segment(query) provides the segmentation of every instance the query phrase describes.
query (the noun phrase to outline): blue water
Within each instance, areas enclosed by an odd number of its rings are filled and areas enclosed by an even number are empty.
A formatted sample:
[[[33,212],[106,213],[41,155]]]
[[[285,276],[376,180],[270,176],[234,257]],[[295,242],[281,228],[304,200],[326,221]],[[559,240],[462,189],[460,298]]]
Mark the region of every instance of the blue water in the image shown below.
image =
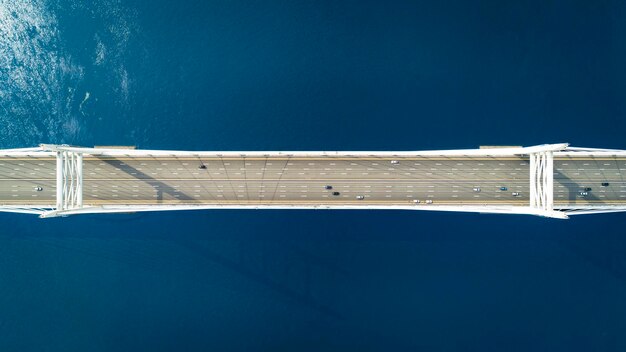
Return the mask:
[[[481,145],[527,145],[562,142],[589,147],[626,148],[626,6],[625,2],[503,1],[250,1],[0,0],[0,148],[29,147],[44,142],[80,145],[135,145],[141,148],[212,150],[409,150],[471,148]],[[0,214],[0,351],[138,351],[206,350],[227,351],[622,351],[626,350],[626,214],[606,214],[561,221],[534,217],[382,211],[206,211],[159,214],[85,216],[44,220],[26,215]]]

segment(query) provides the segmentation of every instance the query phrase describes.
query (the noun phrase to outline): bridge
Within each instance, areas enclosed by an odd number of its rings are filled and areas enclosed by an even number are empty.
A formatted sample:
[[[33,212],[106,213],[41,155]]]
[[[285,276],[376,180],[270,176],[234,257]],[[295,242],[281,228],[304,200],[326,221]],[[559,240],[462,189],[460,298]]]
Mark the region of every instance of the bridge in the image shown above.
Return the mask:
[[[90,148],[44,144],[34,148],[0,150],[0,211],[35,214],[43,218],[80,214],[207,209],[389,209],[491,213],[525,214],[564,219],[572,215],[626,211],[626,150],[620,150],[570,147],[566,144],[551,144],[527,147],[490,147],[460,150],[385,152],[214,152],[143,150],[131,148]]]

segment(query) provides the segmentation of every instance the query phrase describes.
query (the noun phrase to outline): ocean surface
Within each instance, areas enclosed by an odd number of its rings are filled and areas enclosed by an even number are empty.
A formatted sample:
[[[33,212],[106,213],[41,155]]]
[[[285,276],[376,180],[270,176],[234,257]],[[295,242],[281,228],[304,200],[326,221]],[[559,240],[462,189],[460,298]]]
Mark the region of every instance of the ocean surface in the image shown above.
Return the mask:
[[[626,2],[620,1],[330,1],[0,0],[0,148],[32,147],[44,142],[80,145],[135,145],[139,148],[197,150],[414,150],[472,148],[482,145],[527,145],[568,142],[576,146],[626,149]],[[0,351],[625,351],[626,342],[626,214],[583,216],[564,221],[522,216],[390,211],[200,211],[125,215],[94,215],[42,220],[30,215],[0,214]]]

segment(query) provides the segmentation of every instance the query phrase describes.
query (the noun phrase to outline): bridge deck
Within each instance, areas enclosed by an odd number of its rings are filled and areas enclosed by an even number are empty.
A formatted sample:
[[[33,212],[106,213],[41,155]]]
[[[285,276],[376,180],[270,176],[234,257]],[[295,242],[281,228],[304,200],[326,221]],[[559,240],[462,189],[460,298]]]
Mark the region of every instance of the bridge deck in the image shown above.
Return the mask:
[[[84,205],[129,204],[157,205],[182,204],[252,205],[406,205],[417,199],[422,201],[419,206],[428,206],[423,201],[431,198],[433,204],[452,205],[481,205],[490,204],[527,205],[529,201],[529,159],[522,157],[332,157],[205,157],[107,157],[85,156],[83,164]],[[626,201],[626,157],[554,157],[554,205],[623,205]],[[0,204],[54,206],[56,193],[56,161],[54,157],[6,157],[0,157]],[[577,195],[586,187],[593,188],[586,198]],[[609,182],[609,187],[602,187],[601,182]],[[511,192],[520,192],[519,197],[512,196]],[[37,192],[35,186],[41,186],[44,190]],[[365,196],[363,200],[356,200],[357,195]],[[325,190],[326,185],[332,186],[333,190]],[[507,187],[508,191],[501,191],[499,187]],[[479,186],[480,192],[472,191]],[[340,192],[337,197],[331,192]]]

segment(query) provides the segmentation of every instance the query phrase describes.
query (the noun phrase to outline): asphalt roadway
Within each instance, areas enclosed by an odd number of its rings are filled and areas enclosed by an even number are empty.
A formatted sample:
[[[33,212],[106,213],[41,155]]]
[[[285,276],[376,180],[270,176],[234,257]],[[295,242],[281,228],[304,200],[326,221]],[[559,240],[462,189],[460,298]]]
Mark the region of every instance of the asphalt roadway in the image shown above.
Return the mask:
[[[86,156],[83,163],[84,205],[128,204],[155,205],[162,204],[253,205],[406,205],[421,201],[415,206],[429,206],[425,200],[432,200],[432,204],[449,205],[483,205],[488,204],[527,205],[529,201],[529,159],[521,157],[400,157],[396,158],[382,157],[216,157],[199,158],[149,157],[118,158]],[[556,205],[584,205],[588,204],[619,205],[626,203],[626,158],[593,158],[570,157],[555,159],[554,200]],[[54,206],[56,194],[56,160],[52,157],[6,157],[0,157],[0,204],[18,205]],[[588,187],[592,189],[585,198],[578,193]],[[610,186],[602,187],[602,182],[608,182]],[[37,186],[43,187],[43,191],[36,191]]]

